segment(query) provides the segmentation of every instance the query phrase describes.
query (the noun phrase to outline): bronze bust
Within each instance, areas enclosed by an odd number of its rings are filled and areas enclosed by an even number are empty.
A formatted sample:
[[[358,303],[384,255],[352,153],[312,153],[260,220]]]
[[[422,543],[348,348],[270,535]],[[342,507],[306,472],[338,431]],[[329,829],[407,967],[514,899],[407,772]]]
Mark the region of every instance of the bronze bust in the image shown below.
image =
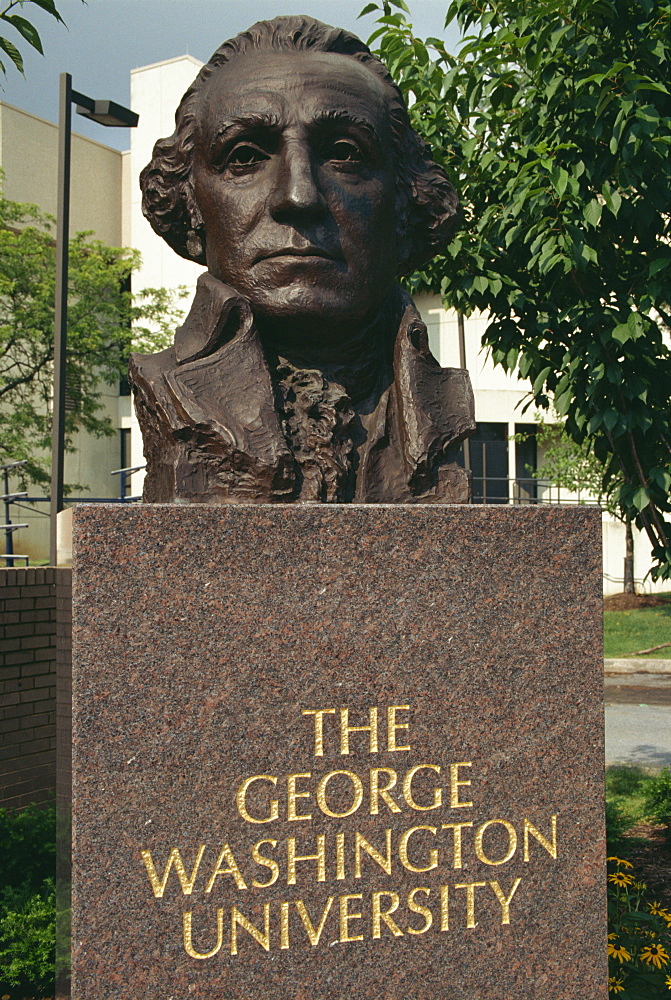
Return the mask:
[[[187,319],[175,334],[174,347],[155,355],[133,355],[130,369],[147,462],[144,499],[149,502],[409,502],[454,503],[468,500],[469,476],[455,461],[459,443],[474,430],[473,397],[466,371],[441,368],[429,352],[426,329],[409,296],[396,281],[430,259],[449,240],[458,220],[458,196],[426,145],[412,129],[403,99],[385,67],[356,36],[307,17],[288,16],[257,24],[221,46],[203,68],[177,108],[175,135],[156,143],[152,160],[141,175],[143,210],[155,231],[180,255],[206,265]]]

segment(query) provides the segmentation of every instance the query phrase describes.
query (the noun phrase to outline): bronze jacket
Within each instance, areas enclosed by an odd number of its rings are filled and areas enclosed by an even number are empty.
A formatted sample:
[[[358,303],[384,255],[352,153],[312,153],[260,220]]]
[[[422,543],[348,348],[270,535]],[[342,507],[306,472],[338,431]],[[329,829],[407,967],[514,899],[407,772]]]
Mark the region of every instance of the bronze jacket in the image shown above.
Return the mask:
[[[300,498],[300,472],[282,430],[270,374],[248,301],[206,272],[200,277],[191,310],[183,325],[176,330],[174,346],[154,355],[132,355],[129,371],[148,464],[143,496],[146,502],[294,502]],[[467,371],[441,368],[429,351],[427,331],[409,295],[398,288],[400,322],[389,333],[393,349],[393,381],[379,398],[359,455],[353,503],[464,503],[469,497],[469,475],[455,462],[457,447],[475,428],[473,395]]]

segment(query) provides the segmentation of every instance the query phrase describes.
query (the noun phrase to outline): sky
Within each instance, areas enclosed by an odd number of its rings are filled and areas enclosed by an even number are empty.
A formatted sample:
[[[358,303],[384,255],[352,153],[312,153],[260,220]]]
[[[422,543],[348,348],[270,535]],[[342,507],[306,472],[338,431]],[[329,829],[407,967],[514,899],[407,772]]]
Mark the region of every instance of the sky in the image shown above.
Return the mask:
[[[25,80],[3,54],[7,72],[4,83],[0,77],[0,100],[55,122],[58,117],[59,73],[71,72],[75,89],[95,99],[110,99],[128,107],[130,90],[130,70],[187,53],[205,62],[220,43],[257,21],[281,14],[306,14],[353,31],[365,40],[374,29],[374,16],[357,19],[367,0],[87,0],[55,0],[67,27],[58,23],[45,12],[30,5],[22,13],[34,23],[40,34],[45,53],[43,57],[22,40],[16,39],[25,62]],[[448,0],[408,0],[412,23],[418,37],[443,36],[451,49],[456,46],[457,32],[451,26],[446,34],[443,27]],[[73,130],[121,150],[129,147],[128,129],[106,128],[73,115]],[[13,29],[3,25],[2,34],[15,41]]]

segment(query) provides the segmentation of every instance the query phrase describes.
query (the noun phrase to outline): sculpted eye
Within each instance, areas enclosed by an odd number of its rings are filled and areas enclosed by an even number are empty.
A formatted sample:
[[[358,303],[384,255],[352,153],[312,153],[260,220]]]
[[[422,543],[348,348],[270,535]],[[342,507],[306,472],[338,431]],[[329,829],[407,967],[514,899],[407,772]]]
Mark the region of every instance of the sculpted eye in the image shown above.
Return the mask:
[[[226,159],[225,166],[235,172],[243,172],[247,169],[252,169],[260,163],[268,159],[268,154],[256,145],[249,143],[240,143],[232,149]]]
[[[326,148],[325,153],[325,158],[330,161],[343,164],[352,165],[359,165],[363,160],[363,153],[357,142],[348,138],[340,138],[329,143]]]

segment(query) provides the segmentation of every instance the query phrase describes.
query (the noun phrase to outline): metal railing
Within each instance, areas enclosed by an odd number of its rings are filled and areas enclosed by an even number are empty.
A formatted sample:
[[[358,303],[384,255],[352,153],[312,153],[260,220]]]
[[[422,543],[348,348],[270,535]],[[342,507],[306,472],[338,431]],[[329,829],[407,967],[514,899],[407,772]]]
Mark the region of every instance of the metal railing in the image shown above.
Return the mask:
[[[28,555],[15,554],[13,544],[13,532],[22,528],[27,528],[27,524],[13,523],[11,517],[11,506],[20,498],[26,497],[26,492],[10,492],[9,482],[10,472],[27,464],[27,460],[5,463],[0,468],[3,480],[3,493],[1,497],[4,504],[5,513],[4,524],[0,525],[0,530],[4,531],[5,537],[5,553],[0,555],[5,561],[5,566],[14,566],[17,560],[23,560],[26,566],[30,563]]]
[[[473,475],[472,504],[543,504],[582,505],[599,506],[598,500],[585,491],[572,492],[562,488],[548,480],[525,477],[518,478],[482,476]]]
[[[13,532],[23,528],[30,528],[28,523],[17,523],[12,521],[12,506],[47,517],[50,517],[50,510],[41,510],[39,504],[50,505],[51,501],[50,496],[31,496],[24,492],[10,492],[9,477],[11,472],[28,463],[24,460],[10,463],[0,466],[0,472],[3,476],[4,493],[0,497],[5,507],[5,523],[0,525],[0,530],[5,532],[5,552],[0,554],[0,559],[4,559],[6,566],[12,566],[20,559],[27,567],[30,561],[29,556],[15,553],[13,543]],[[144,469],[144,465],[113,470],[110,474],[119,477],[119,497],[105,497],[73,496],[64,498],[64,504],[70,505],[74,503],[134,503],[141,500],[141,495],[129,495],[131,478],[133,474]]]

